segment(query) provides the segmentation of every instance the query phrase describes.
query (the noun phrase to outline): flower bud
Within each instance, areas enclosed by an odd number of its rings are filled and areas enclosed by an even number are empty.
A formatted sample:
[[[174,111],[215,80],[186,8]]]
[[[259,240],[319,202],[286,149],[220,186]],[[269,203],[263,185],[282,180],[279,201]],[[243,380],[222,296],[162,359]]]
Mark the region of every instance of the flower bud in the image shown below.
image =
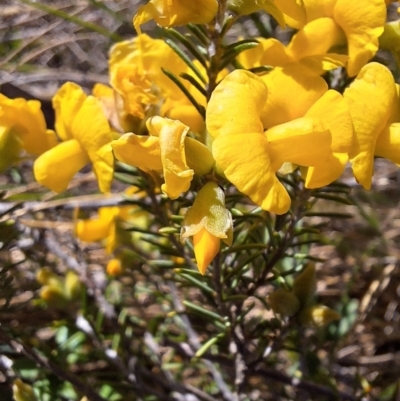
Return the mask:
[[[293,293],[298,299],[300,303],[301,309],[309,305],[313,298],[315,294],[316,290],[316,281],[315,264],[311,262],[299,275],[295,280],[293,286]]]
[[[315,305],[306,308],[302,310],[299,317],[302,324],[309,327],[316,328],[321,328],[336,320],[339,320],[341,316],[338,312],[326,306],[322,305]]]
[[[232,243],[233,225],[231,213],[225,207],[225,196],[223,190],[214,182],[209,182],[199,191],[192,207],[189,208],[184,219],[181,232],[181,240],[183,241],[193,235],[194,251],[199,270],[203,275],[208,266],[220,250],[220,240],[223,240],[229,247]]]
[[[297,297],[291,291],[287,291],[283,289],[278,289],[269,295],[268,300],[269,304],[274,312],[274,313],[282,315],[284,317],[291,317],[295,315],[299,311],[300,307],[300,303]]]

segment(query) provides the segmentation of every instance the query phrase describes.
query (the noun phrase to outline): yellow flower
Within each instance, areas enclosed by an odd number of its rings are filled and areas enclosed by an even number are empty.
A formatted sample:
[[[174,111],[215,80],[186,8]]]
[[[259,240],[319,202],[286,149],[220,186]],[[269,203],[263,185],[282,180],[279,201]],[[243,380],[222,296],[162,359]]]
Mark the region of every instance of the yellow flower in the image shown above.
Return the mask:
[[[109,62],[110,76],[110,81],[117,94],[117,109],[119,113],[122,127],[127,131],[136,131],[140,124],[142,119],[154,115],[160,114],[165,117],[180,120],[196,132],[201,132],[204,127],[204,120],[197,110],[178,87],[163,73],[161,66],[177,76],[185,73],[193,76],[193,73],[183,61],[163,40],[153,39],[144,33],[131,40],[120,42],[111,49]],[[186,88],[200,105],[205,105],[205,98],[188,81],[182,81]],[[205,76],[204,67],[198,66],[199,70],[203,71]]]
[[[56,145],[57,141],[54,131],[46,129],[46,123],[41,108],[40,102],[36,100],[27,100],[22,98],[10,99],[0,93],[0,172],[5,170],[8,167],[18,161],[21,151],[24,150],[31,155],[38,156]]]
[[[55,126],[58,135],[63,142],[44,153],[35,161],[34,172],[36,180],[56,192],[60,192],[66,189],[70,181],[77,172],[88,163],[92,162],[94,171],[101,191],[105,193],[109,191],[113,174],[113,157],[110,145],[113,135],[107,119],[104,115],[100,101],[92,96],[87,96],[78,85],[71,83],[66,83],[59,90],[53,98],[53,104],[56,114]]]
[[[225,207],[225,196],[223,191],[215,182],[209,182],[199,191],[192,207],[188,209],[182,224],[181,239],[183,241],[192,236],[196,260],[200,273],[204,275],[208,266],[220,250],[220,240],[224,241],[229,246],[232,244],[233,226],[231,214]]]
[[[183,192],[188,191],[194,172],[202,175],[207,174],[212,169],[214,161],[210,152],[206,146],[192,138],[188,137],[189,127],[177,121],[155,116],[147,121],[147,125],[150,135],[146,136],[131,134],[126,134],[111,144],[117,159],[127,164],[137,167],[146,172],[154,171],[158,173],[163,173],[165,182],[160,189],[172,199],[176,199]]]
[[[302,1],[303,0],[228,0],[227,6],[229,10],[239,15],[246,15],[262,10],[272,15],[283,29],[287,22],[287,24],[295,28],[299,28],[306,21],[306,15]]]
[[[131,220],[135,218],[135,214],[132,212],[136,209],[131,206],[118,207],[117,205],[112,207],[102,207],[98,209],[98,218],[82,219],[78,219],[75,223],[75,233],[76,237],[85,242],[93,242],[104,241],[105,248],[108,254],[112,253],[122,240],[123,232],[120,227],[120,223],[129,219]]]
[[[303,75],[298,71],[292,75],[286,75],[288,70],[276,69],[275,75],[268,74],[269,82],[267,86],[262,79],[247,71],[237,70],[228,75],[218,86],[210,99],[206,120],[208,131],[213,139],[212,152],[216,162],[216,168],[223,172],[227,179],[264,209],[279,214],[286,213],[290,206],[290,198],[285,188],[280,182],[275,174],[286,161],[303,166],[319,166],[332,157],[332,137],[328,124],[315,116],[305,116],[310,99],[319,98],[326,90],[326,85],[322,79],[314,76],[310,78],[307,74]],[[283,98],[279,91],[290,91],[290,96]],[[293,88],[300,87],[299,94]],[[303,105],[303,100],[308,100],[308,104]],[[271,98],[267,97],[270,89]]]
[[[354,127],[355,135],[350,154],[350,158],[355,179],[365,188],[370,190],[373,172],[374,156],[386,157],[396,163],[400,163],[399,151],[400,147],[400,132],[398,128],[400,117],[399,87],[395,83],[392,73],[383,65],[376,63],[370,63],[363,67],[356,78],[344,93],[344,98],[348,103]]]
[[[169,27],[188,24],[188,23],[199,24],[209,23],[216,16],[218,9],[218,0],[199,0],[195,2],[191,0],[151,0],[146,5],[142,5],[138,10],[133,20],[134,26],[139,35],[141,32],[141,25],[153,19],[160,25],[165,27]]]
[[[322,2],[318,0],[303,0],[307,16],[307,23],[322,18],[328,18],[333,20],[334,24],[330,24],[330,29],[319,37],[322,43],[331,36],[338,37],[336,32],[338,27],[343,31],[346,37],[349,58],[348,60],[347,69],[349,76],[355,76],[366,63],[374,56],[378,49],[378,38],[382,34],[386,20],[386,5],[384,1],[380,0],[361,0],[357,1],[339,0],[330,0]],[[340,40],[335,44],[341,47],[342,44]]]

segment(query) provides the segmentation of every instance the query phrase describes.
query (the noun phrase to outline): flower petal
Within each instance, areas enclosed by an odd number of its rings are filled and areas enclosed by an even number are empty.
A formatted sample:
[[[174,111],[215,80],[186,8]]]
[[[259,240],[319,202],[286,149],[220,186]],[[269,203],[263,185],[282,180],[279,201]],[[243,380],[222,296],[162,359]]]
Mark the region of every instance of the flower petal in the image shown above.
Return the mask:
[[[130,133],[123,135],[117,140],[112,142],[111,144],[115,157],[122,162],[138,168],[146,172],[153,171],[162,172],[163,166],[161,160],[161,155],[159,142],[159,138],[154,136],[140,136]]]
[[[265,128],[269,128],[304,116],[309,108],[327,91],[328,87],[324,79],[312,73],[306,68],[296,64],[294,65],[289,65],[283,68],[277,67],[271,72],[261,77],[268,89],[268,99],[261,116],[262,121]]]
[[[208,133],[214,138],[220,135],[236,133],[255,132],[263,132],[263,127],[259,117],[267,99],[267,89],[261,79],[254,74],[244,70],[235,70],[224,78],[214,91],[209,102],[207,109],[206,121]]]
[[[199,270],[202,275],[204,275],[206,271],[208,266],[214,258],[218,253],[220,249],[220,238],[216,237],[210,233],[203,227],[198,233],[194,234],[193,239],[193,246],[197,265]]]
[[[395,123],[386,127],[379,135],[376,143],[375,154],[377,156],[385,158],[399,165],[400,165],[400,123]]]
[[[216,138],[212,145],[212,151],[218,168],[222,170],[229,181],[233,183],[239,190],[250,197],[256,204],[261,206],[265,210],[280,214],[286,213],[290,206],[290,198],[286,190],[276,177],[271,165],[269,154],[269,145],[266,137],[259,133],[245,133],[243,134],[221,135]]]
[[[168,27],[187,24],[188,23],[201,24],[210,22],[215,16],[218,10],[218,4],[217,0],[199,0],[195,2],[184,0],[152,0],[148,3],[140,7],[139,8],[133,20],[136,31],[140,34],[141,32],[140,26],[144,23],[152,19],[154,19],[160,26]]]
[[[37,158],[34,164],[34,172],[35,178],[38,182],[56,192],[60,192],[64,191],[75,174],[83,167],[90,162],[90,159],[78,141],[73,139],[61,143],[55,147],[47,151]]]
[[[396,99],[396,89],[392,73],[384,66],[375,62],[370,63],[363,67],[357,77],[348,88],[344,91],[344,97],[348,103],[353,123],[355,133],[350,155],[354,175],[358,182],[367,189],[370,189],[373,171],[373,164],[376,142],[379,135],[386,125],[392,113],[393,105]]]
[[[349,60],[347,68],[349,76],[355,76],[360,70],[375,54],[379,48],[378,38],[383,33],[386,20],[386,4],[381,0],[361,0],[355,1],[341,0],[337,0],[334,10],[333,18],[339,24],[346,34],[348,42],[348,46]]]
[[[62,85],[54,96],[52,100],[53,107],[55,111],[56,120],[55,121],[55,127],[57,134],[63,142],[73,138],[72,129],[72,123],[76,115],[87,97],[82,88],[78,85],[72,82],[68,82]]]
[[[172,199],[178,198],[182,192],[186,192],[189,188],[194,172],[186,163],[185,146],[185,138],[190,128],[179,121],[169,119],[156,116],[147,121],[147,125],[150,131],[155,131],[158,133],[162,164],[165,183],[161,186],[162,191],[168,195]]]
[[[69,116],[72,120],[72,124],[71,128],[73,136],[82,146],[88,154],[91,160],[96,160],[96,153],[100,148],[113,140],[113,136],[107,119],[103,112],[101,104],[99,100],[93,96],[88,96],[82,103],[81,106],[75,115]]]

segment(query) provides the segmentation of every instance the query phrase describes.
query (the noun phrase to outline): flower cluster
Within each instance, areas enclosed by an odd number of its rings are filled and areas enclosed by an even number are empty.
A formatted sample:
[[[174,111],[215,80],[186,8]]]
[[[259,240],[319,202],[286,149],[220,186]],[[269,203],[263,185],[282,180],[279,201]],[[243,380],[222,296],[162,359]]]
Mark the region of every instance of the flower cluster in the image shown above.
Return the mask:
[[[391,72],[386,66],[372,60],[380,46],[390,50],[398,57],[400,38],[398,23],[386,24],[387,4],[384,0],[362,0],[355,2],[343,0],[318,1],[270,0],[224,1],[152,0],[139,8],[133,20],[138,36],[115,45],[110,51],[109,64],[110,86],[96,85],[91,95],[87,95],[77,84],[65,83],[54,96],[53,103],[56,115],[55,131],[46,130],[38,102],[0,97],[0,170],[18,161],[24,151],[35,156],[34,173],[37,181],[56,192],[64,191],[75,174],[84,166],[91,163],[101,191],[110,191],[116,161],[132,166],[152,176],[163,194],[172,200],[180,199],[192,187],[198,194],[183,221],[181,240],[193,236],[195,257],[202,274],[219,251],[221,240],[230,245],[232,241],[232,217],[224,202],[224,187],[235,188],[264,210],[278,214],[287,213],[291,206],[291,197],[282,177],[289,172],[301,175],[306,188],[321,188],[340,178],[347,164],[351,165],[356,180],[366,189],[370,189],[375,157],[382,157],[400,165],[400,92]],[[252,42],[224,43],[224,36],[235,19],[256,11],[268,12],[281,28],[291,28],[297,31],[286,44],[274,38],[253,38]],[[77,223],[77,233],[84,241],[110,238],[106,249],[113,250],[115,223],[125,211],[118,209],[101,209],[97,220]],[[178,36],[191,52],[190,56],[177,46],[141,33],[142,25],[151,20],[166,28],[188,24],[196,35],[197,50],[177,31],[166,29],[167,34]],[[332,85],[333,70],[348,74],[351,83],[340,88]]]

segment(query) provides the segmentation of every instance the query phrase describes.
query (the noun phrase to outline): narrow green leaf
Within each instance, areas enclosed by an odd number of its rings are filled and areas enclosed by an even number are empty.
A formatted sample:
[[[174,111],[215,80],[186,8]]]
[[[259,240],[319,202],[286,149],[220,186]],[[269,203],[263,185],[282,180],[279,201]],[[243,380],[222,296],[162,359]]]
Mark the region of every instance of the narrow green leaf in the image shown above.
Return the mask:
[[[198,40],[199,42],[207,48],[209,45],[209,39],[206,32],[200,28],[202,27],[197,25],[191,24],[189,24],[185,26]]]
[[[178,275],[186,280],[201,290],[214,296],[216,296],[216,292],[204,282],[201,281],[188,274],[182,273],[180,273],[175,270],[175,271]]]
[[[205,109],[201,104],[200,106],[197,102],[187,89],[178,78],[173,73],[166,69],[162,68],[163,73],[169,77],[181,90],[197,110],[204,119],[205,117]]]
[[[195,66],[191,59],[182,51],[173,40],[167,38],[166,40],[165,38],[165,44],[166,42],[188,66],[198,77],[205,85],[207,81],[201,73],[199,69]]]
[[[181,73],[180,76],[181,78],[186,80],[192,84],[200,93],[206,97],[207,96],[207,92],[205,88],[192,76],[186,73]]]
[[[219,340],[225,336],[225,335],[226,334],[222,333],[210,339],[200,347],[198,351],[196,352],[195,357],[200,358],[212,345],[216,344]]]
[[[207,68],[207,64],[204,52],[205,52],[205,48],[203,53],[199,50],[199,46],[194,45],[189,39],[176,30],[172,28],[171,28],[163,30],[167,33],[167,34],[179,41],[193,56],[196,60],[197,60],[206,68]]]
[[[213,312],[195,304],[189,301],[183,300],[183,305],[192,311],[214,321],[221,322],[219,323],[224,322],[224,319],[220,316],[214,312]]]

